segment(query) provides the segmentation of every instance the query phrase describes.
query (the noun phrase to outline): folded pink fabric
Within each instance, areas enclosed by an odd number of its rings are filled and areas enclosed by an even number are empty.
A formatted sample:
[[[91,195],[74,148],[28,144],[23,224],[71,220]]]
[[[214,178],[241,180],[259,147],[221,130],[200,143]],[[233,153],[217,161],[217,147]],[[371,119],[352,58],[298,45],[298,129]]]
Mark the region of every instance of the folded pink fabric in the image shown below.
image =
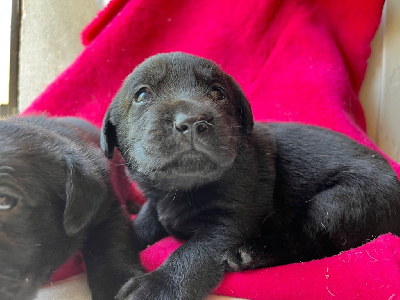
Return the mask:
[[[227,274],[222,282],[214,292],[217,294],[254,299],[345,299],[400,299],[400,272],[399,268],[400,258],[400,239],[394,235],[386,234],[360,247],[342,253],[336,256],[304,263],[299,263],[265,269],[247,271],[240,273]],[[141,252],[141,258],[148,271],[156,269],[181,243],[170,237],[156,243],[157,253],[151,247]]]
[[[239,82],[251,103],[256,121],[294,121],[326,127],[343,133],[371,148],[376,148],[366,135],[364,114],[358,99],[358,93],[363,79],[370,50],[369,44],[378,26],[382,12],[383,0],[232,0],[191,0],[113,0],[83,32],[82,39],[86,47],[79,57],[40,95],[23,114],[47,112],[50,116],[71,115],[82,117],[100,126],[106,109],[124,79],[137,64],[153,54],[172,51],[182,51],[212,59]],[[215,293],[257,299],[289,299],[293,298],[320,299],[334,297],[338,299],[362,298],[369,299],[396,299],[400,297],[400,282],[399,265],[400,239],[392,235],[385,235],[363,246],[330,258],[303,263],[227,275]],[[180,243],[168,237],[142,252],[142,260],[148,270],[155,269]],[[54,278],[59,279],[82,270],[78,260],[73,260],[68,266],[56,273]],[[396,172],[400,175],[400,166],[389,159]]]

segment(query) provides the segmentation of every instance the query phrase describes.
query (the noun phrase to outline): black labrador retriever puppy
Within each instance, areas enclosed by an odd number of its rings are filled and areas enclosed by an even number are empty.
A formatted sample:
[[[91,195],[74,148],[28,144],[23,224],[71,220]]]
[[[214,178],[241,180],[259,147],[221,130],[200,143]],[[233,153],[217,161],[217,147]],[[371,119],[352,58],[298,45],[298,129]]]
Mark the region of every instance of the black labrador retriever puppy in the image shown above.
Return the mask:
[[[49,281],[51,274],[77,250],[81,250],[86,264],[89,285],[94,299],[112,300],[124,283],[130,278],[143,273],[139,263],[131,222],[126,217],[117,199],[125,194],[117,188],[127,188],[123,160],[118,154],[113,162],[107,160],[99,146],[101,131],[85,121],[73,118],[50,119],[43,117],[17,117],[0,121],[0,300],[17,300],[33,299],[39,287]],[[121,182],[113,185],[111,176]]]
[[[119,148],[127,163],[130,174],[144,192],[148,200],[133,222],[142,248],[169,234],[188,241],[177,250],[155,271],[129,280],[118,294],[117,299],[201,299],[217,285],[226,270],[238,270],[279,265],[324,257],[358,246],[382,233],[391,232],[400,235],[400,185],[396,174],[381,155],[340,134],[321,128],[296,124],[274,124],[254,123],[249,103],[237,83],[214,63],[205,59],[182,53],[159,54],[145,60],[128,77],[107,111],[102,128],[101,145],[107,156],[112,158],[114,147]]]

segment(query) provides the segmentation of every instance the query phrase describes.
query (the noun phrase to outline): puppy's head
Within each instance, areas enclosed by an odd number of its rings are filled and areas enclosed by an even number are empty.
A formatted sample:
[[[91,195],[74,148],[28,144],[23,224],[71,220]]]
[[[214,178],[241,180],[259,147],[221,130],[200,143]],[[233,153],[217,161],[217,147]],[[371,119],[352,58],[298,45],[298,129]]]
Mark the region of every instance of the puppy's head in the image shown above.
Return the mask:
[[[70,154],[64,151],[70,151],[69,146],[63,145],[52,138],[48,132],[38,135],[34,129],[28,128],[23,124],[17,124],[7,121],[0,121],[0,299],[8,300],[15,299],[33,299],[37,289],[48,281],[53,271],[77,250],[83,242],[85,229],[91,221],[101,203],[94,203],[95,198],[99,199],[102,190],[101,186],[94,184],[89,170],[83,169],[79,161]]]
[[[129,75],[107,111],[102,128],[101,144],[106,156],[112,157],[114,147],[118,147],[123,155],[134,178],[149,181],[161,188],[189,189],[218,179],[227,169],[231,168],[238,154],[241,142],[252,132],[253,118],[249,103],[237,83],[214,63],[202,58],[182,53],[168,53],[154,56],[144,61]]]

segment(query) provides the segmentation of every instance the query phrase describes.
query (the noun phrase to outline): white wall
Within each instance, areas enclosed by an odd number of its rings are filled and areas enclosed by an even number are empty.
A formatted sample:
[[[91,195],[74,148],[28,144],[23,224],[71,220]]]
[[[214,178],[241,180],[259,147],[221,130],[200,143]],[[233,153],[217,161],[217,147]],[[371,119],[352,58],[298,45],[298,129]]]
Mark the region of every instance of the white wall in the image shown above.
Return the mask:
[[[10,56],[10,34],[11,18],[12,0],[3,0],[0,5],[0,41],[1,45],[0,50],[0,104],[8,104],[9,82]]]
[[[376,35],[372,43],[372,54],[368,61],[368,66],[366,76],[360,94],[360,98],[366,114],[367,122],[367,130],[368,134],[381,149],[392,158],[400,163],[400,0],[386,0],[381,24]]]
[[[66,1],[54,0],[22,0],[22,6],[21,29],[21,38],[19,64],[19,110],[21,111],[29,105],[45,88],[58,75],[73,61],[83,48],[80,42],[80,34],[82,30],[93,18],[97,14],[99,7],[95,0],[70,0]]]

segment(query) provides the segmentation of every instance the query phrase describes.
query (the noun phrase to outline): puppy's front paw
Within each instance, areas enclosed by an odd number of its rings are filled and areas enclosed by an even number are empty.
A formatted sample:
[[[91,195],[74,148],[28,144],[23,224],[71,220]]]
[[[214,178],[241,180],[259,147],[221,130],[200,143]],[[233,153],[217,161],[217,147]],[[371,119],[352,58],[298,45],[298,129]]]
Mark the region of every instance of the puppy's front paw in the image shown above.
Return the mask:
[[[134,277],[127,281],[122,287],[115,298],[117,300],[138,300],[151,299],[158,300],[179,299],[172,289],[167,276],[156,270],[156,271],[139,276]]]
[[[231,272],[243,271],[249,269],[253,268],[252,265],[253,259],[252,255],[251,248],[243,244],[243,245],[229,249],[225,254],[223,263],[224,261],[226,271]]]

